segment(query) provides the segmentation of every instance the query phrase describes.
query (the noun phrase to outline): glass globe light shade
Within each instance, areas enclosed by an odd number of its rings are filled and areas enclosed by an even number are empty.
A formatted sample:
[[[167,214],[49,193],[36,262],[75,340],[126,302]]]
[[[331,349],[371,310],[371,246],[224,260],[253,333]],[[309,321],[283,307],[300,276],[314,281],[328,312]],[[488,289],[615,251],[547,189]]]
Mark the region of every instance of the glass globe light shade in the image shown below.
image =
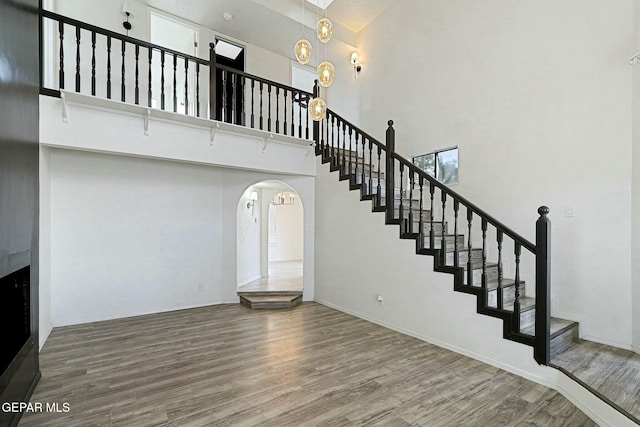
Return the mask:
[[[297,59],[300,64],[306,64],[311,60],[312,47],[311,43],[305,39],[300,39],[295,45],[295,55]]]
[[[317,24],[317,34],[319,39],[322,43],[326,43],[330,40],[332,35],[333,25],[331,21],[326,18],[322,18],[324,19],[319,20]]]
[[[326,112],[327,106],[325,101],[319,97],[315,97],[309,104],[309,113],[313,121],[318,121],[324,119]]]
[[[319,83],[324,87],[329,87],[333,83],[335,75],[335,68],[331,62],[325,61],[320,64],[317,69],[318,79]]]

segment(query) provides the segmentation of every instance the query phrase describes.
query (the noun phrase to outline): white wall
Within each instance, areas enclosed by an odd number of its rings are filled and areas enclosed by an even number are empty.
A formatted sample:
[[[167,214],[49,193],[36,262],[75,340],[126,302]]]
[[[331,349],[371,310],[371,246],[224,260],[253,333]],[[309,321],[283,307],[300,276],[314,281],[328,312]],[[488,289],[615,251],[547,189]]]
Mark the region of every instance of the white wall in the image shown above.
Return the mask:
[[[367,64],[358,80],[361,91],[361,120],[363,129],[382,140],[388,119],[395,119],[397,152],[408,156],[458,144],[460,151],[460,184],[456,190],[528,238],[533,239],[537,207],[544,204],[551,208],[552,234],[552,296],[555,315],[581,321],[582,337],[628,348],[631,344],[631,226],[632,72],[626,60],[633,50],[633,2],[629,0],[605,3],[595,0],[540,1],[534,2],[443,0],[424,2],[400,0],[360,33],[358,46]],[[576,218],[564,218],[565,206],[575,206]]]
[[[313,206],[315,180],[311,177],[270,174],[143,158],[49,148],[49,175],[43,175],[43,181],[51,186],[50,205],[42,207],[50,212],[50,224],[44,224],[50,231],[50,254],[40,253],[43,260],[51,266],[51,275],[43,280],[51,296],[50,318],[43,310],[42,323],[60,326],[221,303],[237,302],[237,218],[239,202],[246,189],[257,182],[267,179],[277,179],[290,185]],[[308,261],[305,267],[305,300],[313,299],[314,220],[313,209],[305,215],[305,229],[308,233],[304,245],[305,256]]]
[[[50,172],[50,151],[45,147],[41,147],[39,157],[39,270],[39,345],[41,349],[53,328],[52,315],[51,272],[51,232],[50,213],[51,201]]]
[[[237,220],[236,224],[237,230],[237,285],[241,286],[261,277],[261,270],[260,266],[262,249],[261,246],[261,236],[262,222],[260,221],[262,209],[260,197],[260,190],[252,185],[242,195],[238,203],[236,213]],[[257,192],[259,199],[254,202],[251,199],[251,192]],[[253,203],[253,208],[247,208],[247,203]]]

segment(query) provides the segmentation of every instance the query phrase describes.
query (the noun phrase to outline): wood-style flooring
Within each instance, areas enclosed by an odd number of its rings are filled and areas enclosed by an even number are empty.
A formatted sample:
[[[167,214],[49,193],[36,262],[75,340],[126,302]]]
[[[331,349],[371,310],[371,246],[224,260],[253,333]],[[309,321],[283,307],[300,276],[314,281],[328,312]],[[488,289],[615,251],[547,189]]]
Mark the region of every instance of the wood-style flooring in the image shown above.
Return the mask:
[[[621,349],[598,343],[583,340],[579,340],[566,350],[554,356],[551,362],[569,372],[633,417],[640,424],[640,384],[640,355],[628,350]]]
[[[256,280],[237,288],[239,293],[254,292],[279,292],[286,291],[303,292],[303,261],[278,261],[276,262],[270,262],[268,267],[269,277]]]
[[[391,426],[591,426],[595,424],[557,392],[477,361],[315,303],[306,303],[294,309],[275,311],[251,311],[239,305],[221,305],[54,329],[41,354],[42,378],[31,401],[69,403],[69,413],[26,413],[21,422],[22,427],[35,426],[336,426],[368,425]]]

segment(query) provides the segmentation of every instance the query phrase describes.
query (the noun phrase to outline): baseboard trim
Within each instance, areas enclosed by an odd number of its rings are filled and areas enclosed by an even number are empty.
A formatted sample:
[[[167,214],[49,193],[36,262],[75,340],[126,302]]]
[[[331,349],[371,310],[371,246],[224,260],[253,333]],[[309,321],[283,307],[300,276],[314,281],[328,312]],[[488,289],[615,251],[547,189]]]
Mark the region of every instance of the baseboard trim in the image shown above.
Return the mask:
[[[633,347],[630,343],[624,343],[612,340],[603,339],[603,338],[590,335],[585,335],[580,338],[585,340],[618,348],[626,350],[633,350]]]
[[[558,384],[557,391],[560,393],[584,413],[600,426],[620,427],[627,426],[638,426],[636,420],[624,410],[621,410],[612,405],[607,399],[599,396],[591,389],[572,375],[561,368],[558,368]]]
[[[314,301],[318,303],[354,316],[370,322],[421,340],[437,346],[471,358],[511,373],[518,376],[553,389],[557,389],[557,370],[550,368],[542,368],[548,370],[548,377],[539,376],[496,360],[440,340],[432,338],[398,326],[384,322],[378,320],[354,311],[326,301],[316,298]]]

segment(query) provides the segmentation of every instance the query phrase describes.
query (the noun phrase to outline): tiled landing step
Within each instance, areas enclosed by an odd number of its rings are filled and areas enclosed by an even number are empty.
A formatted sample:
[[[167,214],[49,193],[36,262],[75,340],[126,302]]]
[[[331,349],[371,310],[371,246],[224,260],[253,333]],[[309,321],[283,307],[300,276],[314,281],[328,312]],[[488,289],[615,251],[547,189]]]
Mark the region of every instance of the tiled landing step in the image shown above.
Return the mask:
[[[285,309],[294,307],[302,303],[302,294],[298,293],[286,295],[281,295],[283,293],[271,294],[264,292],[266,293],[251,293],[239,294],[241,304],[251,309]]]

